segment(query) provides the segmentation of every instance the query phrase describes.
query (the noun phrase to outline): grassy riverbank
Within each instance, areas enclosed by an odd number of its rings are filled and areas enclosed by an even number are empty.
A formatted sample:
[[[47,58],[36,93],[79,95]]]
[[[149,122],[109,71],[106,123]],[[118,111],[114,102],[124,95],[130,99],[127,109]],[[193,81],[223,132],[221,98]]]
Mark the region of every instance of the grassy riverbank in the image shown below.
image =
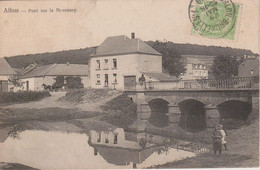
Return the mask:
[[[47,91],[41,91],[37,92],[31,91],[23,91],[19,92],[4,92],[0,93],[0,104],[4,104],[21,103],[31,101],[35,101],[43,99],[43,98],[51,96],[51,94]]]
[[[215,156],[213,153],[212,146],[210,146],[211,152],[199,155],[195,157],[186,159],[179,161],[170,163],[163,165],[155,167],[158,168],[228,168],[241,167],[239,168],[246,167],[259,167],[259,123],[257,119],[249,125],[246,125],[238,129],[228,131],[227,143],[228,147],[228,151],[223,150],[221,156]]]

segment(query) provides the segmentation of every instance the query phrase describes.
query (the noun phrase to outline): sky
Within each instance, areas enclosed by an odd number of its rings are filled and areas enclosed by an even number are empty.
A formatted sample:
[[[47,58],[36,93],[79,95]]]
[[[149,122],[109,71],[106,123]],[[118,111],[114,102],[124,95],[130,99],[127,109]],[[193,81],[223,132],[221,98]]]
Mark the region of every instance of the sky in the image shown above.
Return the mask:
[[[238,17],[235,40],[217,39],[208,38],[198,35],[191,34],[192,24],[188,15],[188,9],[190,0],[125,0],[62,0],[50,1],[32,0],[30,1],[0,1],[0,57],[29,54],[41,53],[83,48],[100,45],[108,36],[123,35],[131,36],[131,32],[135,32],[136,36],[145,41],[154,40],[166,41],[171,41],[175,43],[185,43],[205,45],[225,46],[252,50],[255,54],[259,52],[259,6],[259,0],[233,0],[234,3],[239,3],[242,7]],[[77,9],[77,13],[59,12],[60,13],[53,12],[41,13],[39,9],[51,9],[57,10],[55,8],[68,9]],[[4,13],[5,8],[19,9],[19,11],[26,11],[28,12],[10,13]],[[38,9],[38,13],[29,13],[30,10]]]

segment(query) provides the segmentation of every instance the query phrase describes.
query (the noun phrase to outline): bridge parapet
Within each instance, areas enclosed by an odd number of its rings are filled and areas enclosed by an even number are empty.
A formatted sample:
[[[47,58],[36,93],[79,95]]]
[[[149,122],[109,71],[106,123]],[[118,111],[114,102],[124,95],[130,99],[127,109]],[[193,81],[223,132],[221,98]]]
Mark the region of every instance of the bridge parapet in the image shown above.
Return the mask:
[[[187,80],[167,81],[153,81],[142,83],[137,83],[136,88],[136,90],[162,90],[181,89],[202,89],[200,90],[209,89],[243,89],[258,88],[259,82],[258,84],[258,79],[251,77],[233,77],[235,78],[225,79],[207,79]]]

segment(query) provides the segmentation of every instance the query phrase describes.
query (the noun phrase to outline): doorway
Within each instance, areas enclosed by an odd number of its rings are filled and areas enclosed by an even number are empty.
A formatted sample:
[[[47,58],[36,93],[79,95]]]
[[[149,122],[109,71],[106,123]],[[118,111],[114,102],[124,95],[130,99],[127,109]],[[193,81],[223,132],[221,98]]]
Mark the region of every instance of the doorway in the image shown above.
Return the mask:
[[[105,85],[103,86],[108,87],[108,74],[105,74]]]
[[[136,88],[136,76],[124,76],[124,89],[127,90],[135,90]]]

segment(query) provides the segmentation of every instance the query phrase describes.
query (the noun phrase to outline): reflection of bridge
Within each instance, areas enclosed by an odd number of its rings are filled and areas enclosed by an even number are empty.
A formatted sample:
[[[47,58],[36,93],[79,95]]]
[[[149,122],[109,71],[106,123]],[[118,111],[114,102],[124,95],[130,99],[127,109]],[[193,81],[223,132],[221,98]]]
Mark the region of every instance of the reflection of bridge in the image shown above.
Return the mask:
[[[243,107],[250,107],[252,112],[258,113],[259,106],[259,102],[258,81],[253,78],[231,78],[233,79],[209,80],[193,80],[187,81],[165,82],[147,82],[146,85],[136,86],[136,90],[125,90],[129,97],[130,97],[136,102],[138,106],[137,113],[139,122],[147,122],[150,118],[152,116],[152,112],[154,112],[154,106],[162,107],[167,106],[166,114],[168,118],[169,123],[179,123],[181,120],[181,105],[186,102],[187,104],[191,101],[197,102],[203,107],[205,120],[205,127],[213,127],[215,123],[219,122],[221,117],[220,112],[220,106],[228,104],[232,107],[232,102],[240,102]],[[144,130],[145,127],[139,126],[139,130]],[[193,109],[194,110],[198,109],[195,106]]]

